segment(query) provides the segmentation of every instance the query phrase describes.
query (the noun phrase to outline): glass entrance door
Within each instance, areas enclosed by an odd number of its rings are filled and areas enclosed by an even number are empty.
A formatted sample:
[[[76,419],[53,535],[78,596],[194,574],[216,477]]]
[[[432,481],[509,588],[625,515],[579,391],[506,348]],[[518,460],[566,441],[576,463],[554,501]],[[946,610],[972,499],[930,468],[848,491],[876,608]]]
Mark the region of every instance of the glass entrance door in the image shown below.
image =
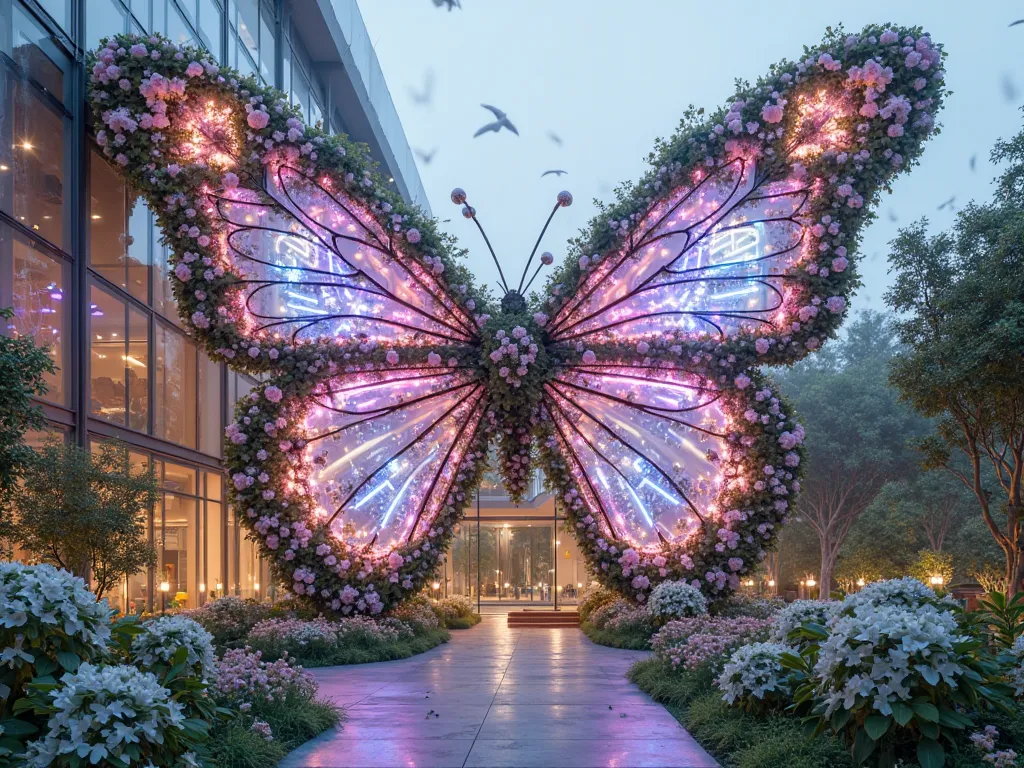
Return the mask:
[[[526,602],[538,603],[551,602],[551,579],[553,548],[553,523],[514,523],[482,522],[480,528],[480,558],[481,598],[486,601],[519,603]]]

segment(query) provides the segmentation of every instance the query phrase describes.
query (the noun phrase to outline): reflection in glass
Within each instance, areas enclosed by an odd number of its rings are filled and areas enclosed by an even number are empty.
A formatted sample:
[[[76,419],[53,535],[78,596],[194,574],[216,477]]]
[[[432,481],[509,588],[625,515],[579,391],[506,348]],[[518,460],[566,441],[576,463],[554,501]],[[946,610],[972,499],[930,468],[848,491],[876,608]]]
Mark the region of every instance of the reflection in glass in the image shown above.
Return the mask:
[[[84,4],[86,12],[86,39],[83,47],[88,50],[96,48],[102,39],[110,35],[124,32],[126,15],[120,4],[111,0],[89,0]]]
[[[129,323],[127,353],[124,359],[127,366],[129,421],[128,426],[139,431],[148,431],[149,401],[148,387],[149,359],[149,321],[148,316],[130,306],[128,316]]]
[[[163,544],[160,563],[160,581],[167,581],[170,585],[168,599],[181,607],[198,607],[196,556],[196,521],[197,499],[165,492],[163,502]]]
[[[90,292],[90,359],[90,413],[119,424],[126,424],[127,400],[127,355],[125,339],[125,304],[94,286]]]
[[[43,398],[61,404],[66,404],[69,398],[66,355],[69,349],[62,339],[67,326],[68,298],[68,268],[60,261],[34,248],[13,233],[12,228],[0,225],[0,306],[12,306],[15,314],[2,332],[15,336],[30,336],[38,346],[48,347],[51,356],[60,370],[53,374],[44,375],[49,392]],[[11,261],[5,262],[9,252]]]
[[[199,352],[199,400],[203,405],[199,412],[200,426],[199,449],[208,455],[220,457],[223,439],[222,386],[222,364],[211,361],[204,351]]]
[[[0,66],[0,201],[0,207],[23,225],[58,246],[64,246],[63,220],[64,202],[64,120],[27,84],[17,79],[6,66]]]
[[[155,385],[154,435],[169,441],[190,447],[196,447],[197,408],[196,397],[197,388],[196,347],[192,341],[177,331],[157,322],[155,337],[156,360]]]

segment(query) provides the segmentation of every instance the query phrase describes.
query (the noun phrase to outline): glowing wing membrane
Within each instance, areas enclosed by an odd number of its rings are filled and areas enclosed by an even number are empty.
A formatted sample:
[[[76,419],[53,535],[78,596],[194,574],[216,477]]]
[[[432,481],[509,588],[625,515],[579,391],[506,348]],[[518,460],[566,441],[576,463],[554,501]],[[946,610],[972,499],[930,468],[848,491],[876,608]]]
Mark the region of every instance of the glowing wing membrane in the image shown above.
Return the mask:
[[[305,457],[313,468],[310,479],[317,492],[318,511],[330,524],[335,534],[352,543],[389,548],[405,543],[426,531],[440,507],[484,411],[484,388],[469,371],[456,368],[399,368],[377,373],[374,381],[366,382],[364,373],[338,377],[327,391],[315,395],[304,426],[310,438]]]
[[[571,460],[571,471],[584,491],[584,502],[610,535],[631,540],[639,546],[684,540],[696,530],[720,488],[718,458],[721,452],[725,418],[718,406],[719,393],[707,382],[674,369],[641,366],[600,365],[559,368],[550,383],[545,386],[545,405],[553,421],[561,448]]]
[[[406,258],[373,218],[341,193],[331,194],[321,184],[283,166],[269,173],[274,182],[267,191],[270,201],[245,188],[226,189],[212,198],[223,224],[226,249],[242,273],[241,292],[251,326],[257,331],[300,339],[324,336],[375,340],[382,343],[469,343],[475,336],[474,325],[430,273],[412,259]]]
[[[605,256],[553,322],[550,330],[555,341],[575,340],[614,329],[617,335],[633,336],[677,331],[731,334],[771,322],[771,317],[782,305],[784,275],[799,258],[804,229],[799,219],[810,192],[798,181],[763,183],[758,179],[755,161],[737,157],[691,185],[680,188],[651,209],[622,248]]]

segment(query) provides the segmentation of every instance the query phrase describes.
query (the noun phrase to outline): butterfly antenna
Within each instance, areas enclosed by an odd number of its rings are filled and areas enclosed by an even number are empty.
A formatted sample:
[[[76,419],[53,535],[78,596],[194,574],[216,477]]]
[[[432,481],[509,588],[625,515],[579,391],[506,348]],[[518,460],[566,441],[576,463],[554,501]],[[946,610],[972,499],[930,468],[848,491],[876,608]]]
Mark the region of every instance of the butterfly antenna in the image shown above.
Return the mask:
[[[543,227],[531,252],[523,272],[517,291],[522,294],[526,291],[536,276],[536,272],[524,289],[523,282],[538,248],[556,212],[563,207],[567,207],[572,204],[573,199],[571,194],[567,191],[563,191],[558,194],[556,202]]]
[[[498,269],[502,286],[506,293],[509,293],[508,284],[504,277],[500,263],[490,242],[484,230],[477,217],[475,208],[468,204],[465,191],[460,188],[454,188],[451,194],[451,198],[452,202],[458,205],[463,205],[462,212],[465,218],[470,219],[475,223],[479,230]]]

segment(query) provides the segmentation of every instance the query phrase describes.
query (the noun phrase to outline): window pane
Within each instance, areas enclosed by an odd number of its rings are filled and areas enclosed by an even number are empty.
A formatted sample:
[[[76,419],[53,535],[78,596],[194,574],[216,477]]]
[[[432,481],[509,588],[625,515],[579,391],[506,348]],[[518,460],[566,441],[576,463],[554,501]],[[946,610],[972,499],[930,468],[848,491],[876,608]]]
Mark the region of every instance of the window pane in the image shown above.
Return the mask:
[[[90,0],[85,4],[86,10],[86,39],[84,47],[88,49],[95,49],[101,40],[107,36],[124,32],[126,28],[125,13],[121,5],[113,0]]]
[[[129,308],[129,336],[128,353],[126,358],[129,402],[129,427],[141,431],[148,431],[149,396],[148,392],[149,362],[148,317],[140,311]]]
[[[207,486],[206,487],[206,497],[213,500],[218,501],[222,500],[222,481],[221,474],[216,472],[208,472],[206,475]]]
[[[219,597],[226,594],[225,586],[228,582],[224,559],[225,524],[222,504],[215,502],[206,502],[206,526],[205,530],[206,548],[206,593],[212,597]]]
[[[154,434],[169,441],[190,447],[196,447],[196,425],[197,417],[196,394],[197,381],[196,372],[196,349],[194,343],[185,336],[158,323],[155,338],[156,353]]]
[[[37,22],[26,15],[20,7],[16,7],[14,19],[11,51],[7,51],[29,78],[50,93],[59,102],[64,103],[64,82],[62,69],[47,55],[46,50],[53,50],[49,34]],[[56,0],[55,5],[64,1]]]
[[[121,178],[94,147],[90,155],[89,186],[89,255],[90,265],[93,270],[124,290],[128,290],[126,263],[126,188]]]
[[[6,332],[13,336],[31,336],[37,345],[48,347],[52,358],[60,370],[54,374],[46,374],[45,379],[49,390],[43,398],[64,405],[69,399],[67,355],[71,347],[64,344],[63,336],[67,328],[69,267],[44,253],[32,248],[5,225],[0,227],[0,252],[6,254],[10,247],[11,261],[8,266],[0,256],[0,263],[5,263],[0,275],[0,282],[10,286],[10,296],[0,287],[0,304],[13,307],[15,314],[7,325]]]
[[[90,413],[120,424],[126,424],[126,371],[127,363],[124,333],[125,319],[125,304],[94,286],[90,292]]]
[[[64,31],[70,34],[71,30],[71,0],[37,0],[43,8]]]
[[[151,238],[152,227],[150,211],[144,202],[139,197],[130,209],[126,242],[128,255],[126,264],[128,290],[136,298],[145,303],[149,303],[149,276],[151,262]]]
[[[163,579],[169,582],[168,600],[172,600],[182,607],[194,608],[198,606],[197,594],[198,590],[196,546],[196,518],[197,500],[192,498],[166,493],[163,505],[164,543],[162,561]]]
[[[180,494],[197,495],[196,470],[186,466],[165,462],[162,484],[163,488]]]
[[[223,24],[222,10],[219,4],[214,0],[200,0],[199,5],[199,29],[206,45],[218,61],[223,60],[223,53],[221,49],[221,43]]]
[[[236,23],[238,36],[254,61],[258,61],[258,38],[259,16],[258,0],[238,0],[238,11]]]
[[[152,29],[151,25],[152,21],[150,17],[150,0],[131,0],[131,9],[133,14],[140,24],[148,31]]]
[[[240,596],[246,599],[251,598],[257,599],[261,597],[264,586],[259,581],[259,559],[256,552],[255,543],[245,538],[244,535],[240,534],[239,545],[239,568]]]
[[[228,504],[225,508],[227,520],[226,524],[227,548],[227,554],[225,590],[226,594],[236,595],[240,593],[238,581],[238,556],[239,532],[233,508]]]
[[[167,36],[172,40],[181,44],[192,45],[196,42],[192,31],[176,7],[172,5],[168,9],[168,29]]]
[[[201,432],[199,450],[212,456],[220,457],[223,433],[222,420],[221,373],[222,369],[220,364],[210,360],[204,352],[200,351],[199,388],[199,401],[203,404],[199,414]]]
[[[64,180],[64,120],[42,101],[28,85],[18,80],[6,66],[0,66],[0,92],[3,100],[0,104],[0,207],[24,225],[58,246],[64,245],[63,223]]]
[[[260,73],[265,83],[275,86],[275,47],[273,14],[264,7],[261,12],[260,29],[260,50],[259,54],[260,68]]]
[[[154,251],[155,259],[153,280],[154,292],[153,306],[161,315],[170,320],[180,327],[181,323],[173,293],[171,278],[172,271],[169,262],[170,250],[158,241],[159,230],[154,230]]]

